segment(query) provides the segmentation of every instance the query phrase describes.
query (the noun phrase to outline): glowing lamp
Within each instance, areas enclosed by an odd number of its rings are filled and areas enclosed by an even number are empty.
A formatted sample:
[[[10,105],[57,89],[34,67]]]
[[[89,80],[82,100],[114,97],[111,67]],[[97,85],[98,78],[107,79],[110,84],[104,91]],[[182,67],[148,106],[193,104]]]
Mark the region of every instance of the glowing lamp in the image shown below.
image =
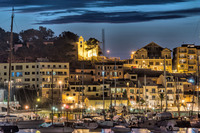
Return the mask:
[[[67,106],[64,108],[68,109],[69,107],[69,105],[65,105]]]

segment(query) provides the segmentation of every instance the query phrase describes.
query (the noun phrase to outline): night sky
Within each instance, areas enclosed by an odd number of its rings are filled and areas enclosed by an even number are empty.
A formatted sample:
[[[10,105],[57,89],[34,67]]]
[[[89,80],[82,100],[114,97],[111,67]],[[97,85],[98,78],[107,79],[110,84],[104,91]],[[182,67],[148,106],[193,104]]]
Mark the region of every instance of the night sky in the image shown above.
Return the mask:
[[[80,36],[82,36],[86,39],[93,37],[101,41],[102,40],[101,33],[103,27],[105,30],[106,51],[108,48],[111,52],[111,56],[121,57],[121,59],[129,58],[131,52],[140,48],[153,41],[163,47],[166,47],[172,49],[179,46],[183,43],[195,43],[196,45],[200,45],[200,0],[97,0],[99,1],[91,0],[0,0],[0,27],[6,30],[10,30],[10,25],[11,7],[14,6],[15,10],[14,31],[17,32],[32,28],[37,28],[40,26],[44,26],[53,30],[57,35],[64,31],[71,31]]]

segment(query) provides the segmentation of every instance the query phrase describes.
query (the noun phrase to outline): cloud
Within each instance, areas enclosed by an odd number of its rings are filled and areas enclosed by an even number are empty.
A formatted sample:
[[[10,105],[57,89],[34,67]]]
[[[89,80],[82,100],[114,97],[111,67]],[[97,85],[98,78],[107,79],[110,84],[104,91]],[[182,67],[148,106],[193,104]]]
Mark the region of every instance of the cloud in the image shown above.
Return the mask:
[[[70,9],[78,8],[91,7],[96,7],[115,6],[127,6],[146,5],[165,4],[174,3],[185,2],[189,2],[193,0],[112,0],[114,1],[108,0],[1,0],[0,5],[0,7],[9,7],[13,6],[16,7],[20,7],[20,9],[17,9],[18,11],[23,13],[36,12],[53,10]],[[29,6],[29,8],[23,8],[27,6]],[[32,6],[39,6],[37,7],[30,7]]]
[[[171,11],[167,11],[145,12],[136,11],[128,12],[114,12],[110,13],[91,11],[84,11],[84,13],[79,15],[62,16],[55,19],[42,21],[35,24],[54,24],[73,23],[77,23],[81,22],[86,23],[122,23],[141,22],[150,21],[154,20],[173,19],[180,18],[184,18],[200,14],[200,8],[191,8],[193,9],[188,9]]]

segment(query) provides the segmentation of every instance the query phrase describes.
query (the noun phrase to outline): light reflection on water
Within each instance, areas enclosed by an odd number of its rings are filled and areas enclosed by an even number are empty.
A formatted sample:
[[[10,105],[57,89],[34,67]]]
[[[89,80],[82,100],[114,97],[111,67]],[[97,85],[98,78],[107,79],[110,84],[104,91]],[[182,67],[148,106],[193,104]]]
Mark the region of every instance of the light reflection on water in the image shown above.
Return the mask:
[[[98,129],[94,130],[82,129],[78,129],[73,132],[74,133],[115,133],[110,129]],[[182,128],[178,131],[166,132],[169,133],[198,133],[199,130],[200,132],[200,129],[190,128],[186,129],[188,128]],[[133,129],[132,130],[130,133],[155,133],[154,131],[150,131],[146,129],[135,129],[137,128]],[[23,129],[25,130],[20,130],[19,133],[37,133],[35,129]]]

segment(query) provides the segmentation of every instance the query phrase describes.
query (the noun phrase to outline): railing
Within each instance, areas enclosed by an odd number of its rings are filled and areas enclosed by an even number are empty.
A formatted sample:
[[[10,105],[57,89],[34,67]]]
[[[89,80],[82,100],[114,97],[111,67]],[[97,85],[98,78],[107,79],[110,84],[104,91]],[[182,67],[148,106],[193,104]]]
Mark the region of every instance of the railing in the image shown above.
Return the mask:
[[[188,54],[195,54],[195,52],[193,51],[188,51]]]
[[[181,51],[183,50],[180,50],[179,53],[186,53],[188,51],[185,50]]]
[[[185,56],[179,56],[179,58],[188,58]]]

